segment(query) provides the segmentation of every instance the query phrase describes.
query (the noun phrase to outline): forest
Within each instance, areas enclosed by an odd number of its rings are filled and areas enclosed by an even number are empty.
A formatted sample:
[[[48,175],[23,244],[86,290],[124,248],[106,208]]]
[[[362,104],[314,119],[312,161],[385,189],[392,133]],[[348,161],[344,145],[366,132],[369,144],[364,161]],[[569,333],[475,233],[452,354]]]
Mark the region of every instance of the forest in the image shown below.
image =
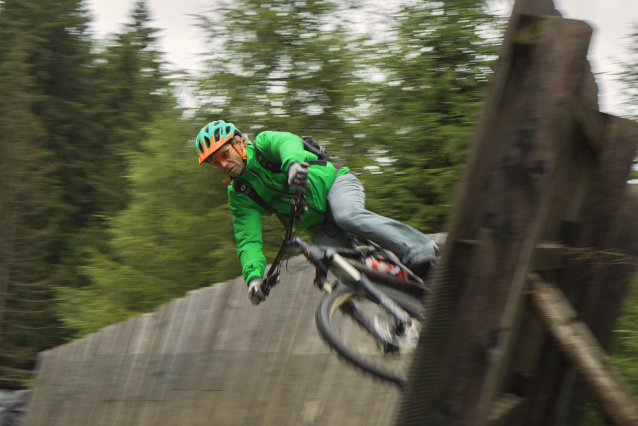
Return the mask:
[[[491,72],[505,22],[489,12],[487,0],[401,1],[392,15],[376,16],[359,1],[289,0],[217,2],[213,12],[198,18],[209,48],[204,58],[206,71],[198,75],[172,71],[164,59],[146,2],[136,1],[126,26],[118,33],[98,41],[90,31],[91,17],[83,0],[5,0],[0,3],[0,355],[0,389],[29,388],[37,352],[146,312],[188,291],[240,275],[223,174],[198,164],[193,142],[202,125],[217,119],[229,121],[253,139],[261,130],[279,130],[315,137],[337,161],[361,172],[369,210],[405,222],[425,233],[443,232],[472,131]],[[634,291],[618,324],[613,359],[638,393],[638,291]],[[283,230],[274,216],[263,220],[266,256],[275,254]],[[630,94],[638,87],[638,28],[633,36],[636,61],[626,65],[621,78]],[[371,33],[355,28],[348,16],[369,13],[382,31]]]

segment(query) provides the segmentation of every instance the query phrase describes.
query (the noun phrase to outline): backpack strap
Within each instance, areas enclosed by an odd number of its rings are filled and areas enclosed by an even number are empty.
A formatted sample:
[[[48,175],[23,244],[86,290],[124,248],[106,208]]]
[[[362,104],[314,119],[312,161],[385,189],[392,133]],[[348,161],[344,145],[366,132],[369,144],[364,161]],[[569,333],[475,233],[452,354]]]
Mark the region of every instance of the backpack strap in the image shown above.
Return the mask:
[[[254,147],[256,158],[260,165],[269,171],[275,173],[284,173],[281,169],[282,162],[272,162],[267,159],[262,155],[254,141],[251,141]],[[305,161],[310,165],[314,165],[325,166],[331,161],[323,159],[313,160]],[[342,167],[340,164],[332,163],[337,171]],[[309,151],[314,153],[314,151]]]
[[[278,162],[272,162],[266,159],[260,152],[255,142],[251,141],[254,147],[255,152],[257,161],[259,162],[261,166],[270,171],[274,173],[282,173],[281,168],[282,163]]]
[[[287,227],[288,222],[282,213],[275,209],[272,205],[268,203],[261,197],[257,193],[252,187],[238,180],[233,179],[232,185],[234,190],[238,192],[247,196],[262,208],[270,213],[274,213],[278,218],[284,227]]]

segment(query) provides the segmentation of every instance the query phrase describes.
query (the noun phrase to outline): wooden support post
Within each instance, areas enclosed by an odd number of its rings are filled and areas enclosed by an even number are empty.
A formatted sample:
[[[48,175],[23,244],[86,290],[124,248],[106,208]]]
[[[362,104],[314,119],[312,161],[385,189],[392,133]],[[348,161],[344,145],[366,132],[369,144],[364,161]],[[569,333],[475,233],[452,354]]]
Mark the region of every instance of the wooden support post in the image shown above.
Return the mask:
[[[508,393],[503,395],[492,403],[489,416],[486,423],[486,426],[507,426],[513,423],[516,417],[517,411],[520,411],[522,405],[525,401],[525,398],[517,395]]]
[[[554,285],[537,281],[532,285],[532,297],[533,305],[549,332],[572,363],[578,373],[596,396],[607,416],[618,426],[635,426],[638,422],[638,405],[623,380],[607,360],[607,355],[594,336],[560,290]]]
[[[482,424],[486,422],[492,402],[502,392],[522,315],[522,302],[528,273],[533,263],[532,256],[541,231],[550,212],[553,189],[559,183],[553,179],[557,168],[570,159],[572,120],[569,108],[579,90],[579,79],[574,79],[583,69],[591,28],[582,22],[553,18],[537,18],[534,22],[542,36],[530,52],[527,71],[514,110],[511,123],[504,123],[509,129],[508,141],[494,176],[478,244],[461,301],[455,333],[449,336],[449,348],[439,384],[434,412],[440,415],[447,411],[447,424],[457,423]]]
[[[632,161],[638,145],[638,123],[610,116],[606,121],[607,125],[586,201],[582,208],[582,218],[573,233],[573,249],[594,250],[619,250],[627,255],[638,256],[638,218],[635,213],[638,206],[638,191],[626,185]],[[557,283],[585,321],[604,348],[609,344],[612,330],[635,271],[635,264],[620,265],[609,256],[596,262],[571,256],[566,257],[566,268],[557,278]],[[579,385],[578,378],[573,374],[567,361],[556,351],[551,342],[546,342],[544,351],[531,384],[530,402],[523,415],[525,426],[545,425],[555,421],[564,424],[578,424],[588,401],[587,388]],[[601,263],[610,263],[606,267]]]
[[[422,334],[411,376],[396,425],[437,424],[497,425],[515,421],[523,425],[574,424],[573,406],[581,402],[573,371],[568,371],[565,360],[545,337],[542,327],[525,306],[529,272],[535,270],[546,279],[555,279],[571,301],[585,319],[592,319],[592,329],[598,338],[609,334],[633,268],[600,272],[585,264],[565,265],[560,246],[542,246],[539,241],[562,242],[567,246],[599,249],[627,247],[627,255],[638,251],[638,223],[619,225],[619,217],[628,217],[621,197],[638,141],[638,125],[598,112],[596,86],[586,55],[592,30],[585,23],[547,16],[556,14],[552,0],[517,0],[513,11],[479,123],[471,141],[471,151],[448,227],[449,233],[444,256],[433,283],[433,296],[427,300],[430,319]],[[521,323],[537,331],[527,341],[518,334]],[[514,355],[532,345],[535,353],[519,363]],[[514,364],[525,366],[526,379],[511,373]],[[610,288],[603,307],[600,302],[602,282]],[[615,242],[622,230],[629,236],[622,245]],[[526,398],[525,404],[510,397],[513,391]],[[613,283],[603,279],[608,272],[616,277]]]

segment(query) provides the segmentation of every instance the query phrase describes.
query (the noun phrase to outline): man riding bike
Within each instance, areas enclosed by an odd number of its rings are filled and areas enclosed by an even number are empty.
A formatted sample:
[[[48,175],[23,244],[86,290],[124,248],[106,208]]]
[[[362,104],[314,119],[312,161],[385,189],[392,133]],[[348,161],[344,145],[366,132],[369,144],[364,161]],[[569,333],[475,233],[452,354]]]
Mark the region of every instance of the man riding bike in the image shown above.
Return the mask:
[[[330,162],[318,161],[318,157],[305,149],[301,138],[291,133],[266,131],[261,133],[252,142],[232,124],[217,120],[203,127],[196,138],[196,146],[200,164],[207,163],[225,173],[233,182],[228,188],[229,205],[232,215],[238,254],[242,265],[242,274],[248,286],[248,298],[255,306],[265,299],[261,286],[266,266],[266,260],[262,250],[261,216],[275,213],[283,220],[288,220],[291,207],[291,200],[294,190],[305,193],[308,209],[301,219],[300,230],[308,232],[313,242],[320,245],[346,247],[352,246],[348,233],[363,237],[394,253],[409,268],[418,275],[424,276],[435,257],[436,246],[433,241],[416,230],[400,222],[377,215],[365,209],[365,194],[363,186],[347,167],[341,167]],[[255,202],[255,193],[261,199]]]

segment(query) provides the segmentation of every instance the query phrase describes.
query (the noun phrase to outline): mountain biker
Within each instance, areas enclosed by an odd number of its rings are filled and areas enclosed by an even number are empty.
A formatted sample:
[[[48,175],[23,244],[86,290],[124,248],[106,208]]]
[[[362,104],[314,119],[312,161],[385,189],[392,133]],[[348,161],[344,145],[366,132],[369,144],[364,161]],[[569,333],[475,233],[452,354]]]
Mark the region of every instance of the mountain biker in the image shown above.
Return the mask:
[[[241,189],[251,188],[273,208],[269,211],[231,184],[228,188],[229,207],[233,217],[233,224],[238,253],[242,266],[242,274],[248,286],[248,297],[255,306],[265,299],[261,286],[266,266],[266,260],[262,250],[261,216],[275,213],[287,219],[291,208],[291,197],[294,189],[306,194],[308,209],[301,219],[300,229],[309,233],[314,243],[326,246],[351,246],[347,232],[369,239],[395,254],[417,275],[423,276],[434,258],[436,247],[433,241],[416,230],[400,222],[377,215],[365,209],[365,191],[359,180],[344,167],[328,162],[317,162],[317,156],[305,150],[301,138],[291,133],[266,131],[259,134],[252,142],[232,124],[218,119],[203,127],[196,138],[199,164],[206,163],[218,169],[240,184]],[[267,162],[275,163],[276,171],[269,170]]]

